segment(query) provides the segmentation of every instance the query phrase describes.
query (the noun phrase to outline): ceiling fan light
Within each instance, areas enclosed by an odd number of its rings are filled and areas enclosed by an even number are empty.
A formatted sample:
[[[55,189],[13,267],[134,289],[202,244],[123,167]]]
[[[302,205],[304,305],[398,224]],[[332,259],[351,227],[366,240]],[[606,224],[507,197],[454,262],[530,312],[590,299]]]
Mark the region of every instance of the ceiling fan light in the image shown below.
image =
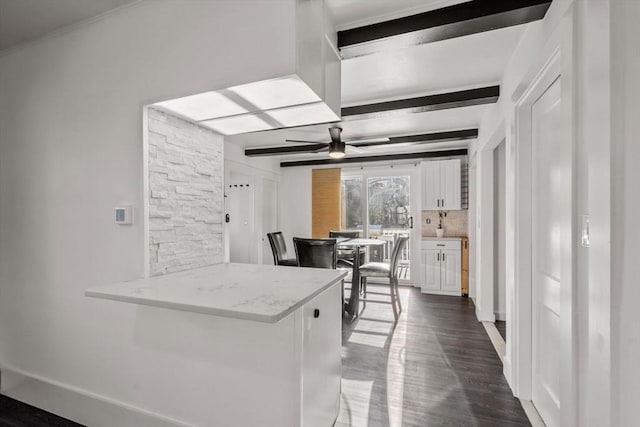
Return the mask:
[[[329,144],[329,156],[332,158],[336,159],[340,159],[345,157],[345,143],[341,141],[334,141]]]

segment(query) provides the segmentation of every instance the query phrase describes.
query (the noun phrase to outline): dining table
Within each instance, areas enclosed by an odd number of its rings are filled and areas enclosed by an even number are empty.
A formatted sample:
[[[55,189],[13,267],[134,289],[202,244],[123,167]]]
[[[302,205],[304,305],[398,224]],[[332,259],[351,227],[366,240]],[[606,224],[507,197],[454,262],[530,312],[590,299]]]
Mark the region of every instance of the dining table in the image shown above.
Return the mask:
[[[345,311],[352,318],[357,317],[359,312],[360,294],[360,274],[359,270],[361,257],[359,255],[361,250],[364,249],[365,251],[369,248],[384,245],[388,242],[384,240],[378,239],[354,238],[337,238],[337,248],[341,250],[353,250],[354,254],[358,254],[353,259],[353,267],[351,293],[348,300],[345,304]]]

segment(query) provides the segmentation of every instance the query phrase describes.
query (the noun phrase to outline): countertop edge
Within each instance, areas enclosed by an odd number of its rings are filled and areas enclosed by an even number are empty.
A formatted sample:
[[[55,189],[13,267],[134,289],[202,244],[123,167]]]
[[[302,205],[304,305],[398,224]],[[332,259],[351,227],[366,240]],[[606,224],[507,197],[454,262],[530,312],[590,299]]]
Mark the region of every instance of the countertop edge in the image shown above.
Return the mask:
[[[203,306],[166,301],[152,300],[136,297],[117,295],[101,292],[93,288],[86,289],[83,294],[87,297],[143,305],[180,311],[190,312],[221,317],[275,324],[301,307],[321,293],[325,291],[339,282],[349,274],[343,270],[338,277],[319,288],[317,290],[281,312],[273,315],[265,315],[214,308]]]

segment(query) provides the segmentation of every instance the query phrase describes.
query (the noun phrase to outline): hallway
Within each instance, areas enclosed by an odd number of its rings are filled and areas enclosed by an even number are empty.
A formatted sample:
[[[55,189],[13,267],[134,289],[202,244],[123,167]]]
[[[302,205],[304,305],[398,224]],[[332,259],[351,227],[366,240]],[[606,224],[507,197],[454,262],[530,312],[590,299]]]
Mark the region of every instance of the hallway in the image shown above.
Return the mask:
[[[343,328],[343,372],[341,408],[336,427],[376,427],[477,426],[507,426],[530,425],[518,399],[514,398],[502,372],[502,365],[481,323],[476,320],[472,300],[462,298],[421,294],[418,289],[402,287],[400,291],[404,310],[394,331],[390,306],[382,304],[368,304],[360,318],[352,323],[345,322]]]

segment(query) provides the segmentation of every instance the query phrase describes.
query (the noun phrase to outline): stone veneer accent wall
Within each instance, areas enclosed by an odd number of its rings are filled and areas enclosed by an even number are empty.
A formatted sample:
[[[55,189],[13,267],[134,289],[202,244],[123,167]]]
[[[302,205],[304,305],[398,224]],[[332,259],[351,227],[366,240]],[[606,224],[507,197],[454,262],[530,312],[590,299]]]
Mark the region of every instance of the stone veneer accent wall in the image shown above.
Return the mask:
[[[468,210],[448,210],[447,213],[447,217],[443,219],[444,237],[468,237]],[[422,237],[436,237],[436,229],[439,221],[438,210],[434,211],[422,211]],[[430,225],[426,223],[428,217],[431,221]]]
[[[224,199],[223,186],[224,174],[223,137],[212,131],[150,107],[148,114],[148,124],[149,240],[150,275],[154,276],[224,262],[223,232],[223,209]]]

